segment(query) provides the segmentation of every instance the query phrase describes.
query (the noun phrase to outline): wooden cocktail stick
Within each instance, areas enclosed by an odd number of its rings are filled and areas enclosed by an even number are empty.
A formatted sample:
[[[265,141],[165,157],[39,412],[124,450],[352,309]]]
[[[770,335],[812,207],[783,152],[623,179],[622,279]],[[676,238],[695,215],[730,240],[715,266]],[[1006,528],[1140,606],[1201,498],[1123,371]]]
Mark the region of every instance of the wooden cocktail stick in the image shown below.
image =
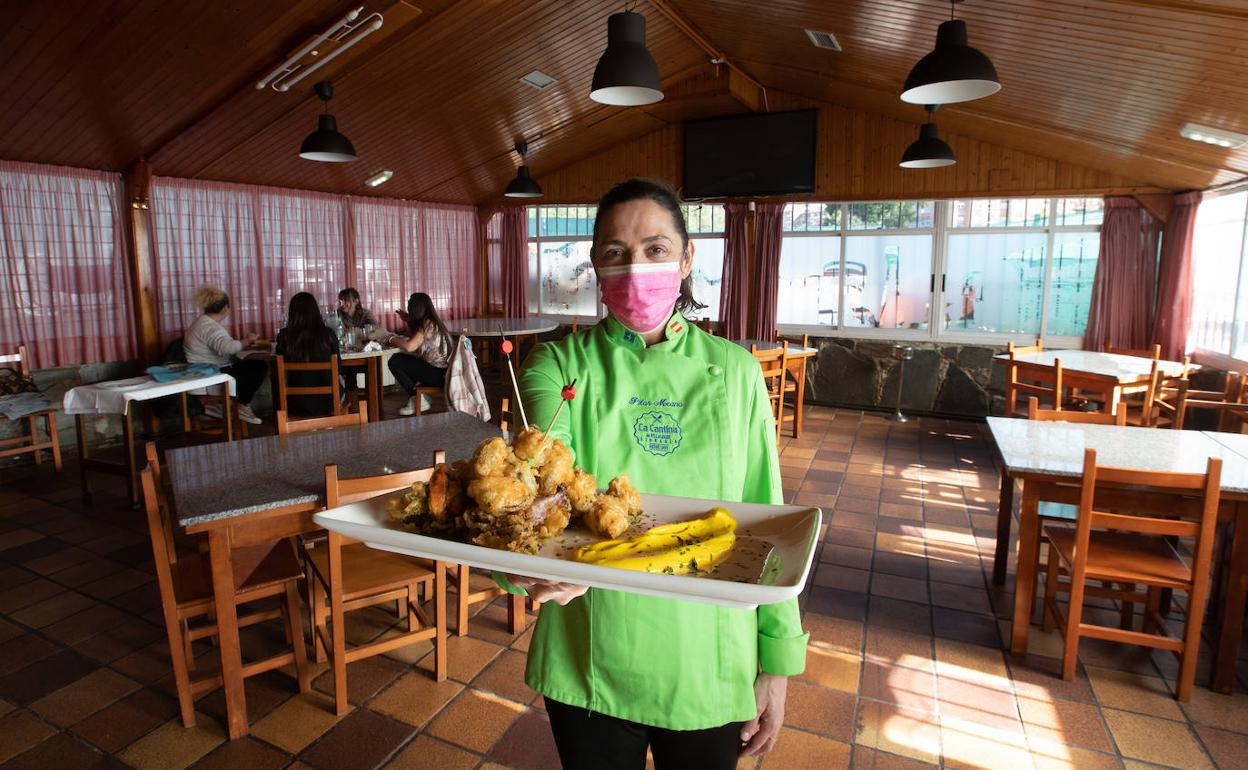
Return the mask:
[[[575,388],[576,380],[574,379],[569,385],[565,385],[561,391],[561,400],[550,422],[543,435],[543,444],[547,437],[562,409],[565,403],[571,400],[575,397]]]
[[[511,353],[513,349],[512,343],[504,337],[501,344],[501,350],[504,355],[513,385],[514,394],[524,429],[528,428],[528,423],[514,371],[511,358]]]

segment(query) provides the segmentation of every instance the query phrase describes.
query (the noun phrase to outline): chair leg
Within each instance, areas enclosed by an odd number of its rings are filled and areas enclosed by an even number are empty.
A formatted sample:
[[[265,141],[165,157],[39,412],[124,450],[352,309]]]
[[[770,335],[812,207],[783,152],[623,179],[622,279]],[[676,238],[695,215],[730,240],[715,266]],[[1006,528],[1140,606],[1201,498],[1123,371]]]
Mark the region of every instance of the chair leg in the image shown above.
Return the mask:
[[[310,680],[305,640],[303,632],[302,613],[297,581],[287,582],[286,591],[286,625],[291,638],[297,679],[300,693],[307,692],[310,685]]]
[[[420,582],[414,581],[408,584],[406,598],[406,603],[408,627],[408,632],[414,632],[419,630],[420,624],[419,618],[415,610],[419,604],[420,590]]]
[[[1161,598],[1161,589],[1154,586],[1148,586],[1144,620],[1143,621],[1142,630],[1146,633],[1163,633],[1164,629],[1159,628],[1154,619],[1155,614],[1159,613]]]
[[[183,632],[182,637],[184,645],[184,654],[188,671],[195,671],[195,664],[194,655],[189,630],[189,622],[183,619],[181,626]]]
[[[38,438],[38,428],[35,415],[30,415],[26,417],[27,428],[29,432],[29,439],[32,445],[39,443]],[[37,465],[41,465],[43,461],[42,454],[42,450],[35,450],[30,453],[34,456],[34,460]]]
[[[1045,575],[1044,598],[1041,615],[1042,619],[1042,630],[1047,633],[1053,630],[1055,623],[1055,611],[1058,583],[1060,573],[1059,564],[1060,560],[1054,550],[1050,547]]]
[[[45,414],[46,420],[46,426],[52,446],[52,452],[55,471],[62,471],[62,461],[58,434],[57,429],[55,412],[48,412]]]
[[[328,535],[329,579],[329,596],[332,652],[331,656],[334,682],[335,712],[338,716],[345,714],[348,709],[346,665],[345,610],[342,592],[342,577],[341,536],[331,531]]]
[[[509,594],[507,599],[508,605],[508,619],[509,629],[512,634],[518,634],[523,631],[527,623],[527,619],[525,610],[526,602],[526,597],[522,595],[513,595]]]
[[[323,642],[323,634],[327,631],[326,624],[326,608],[324,598],[324,589],[319,580],[309,571],[307,579],[311,596],[310,611],[312,630],[313,652],[313,658],[316,663],[323,663],[327,657],[327,652]]]
[[[189,647],[189,636],[183,633],[183,621],[178,620],[167,610],[165,616],[169,647],[181,717],[184,727],[194,727],[196,722],[186,651]]]
[[[1072,576],[1070,595],[1070,603],[1067,614],[1064,635],[1064,643],[1062,673],[1063,679],[1068,681],[1074,679],[1077,663],[1078,644],[1080,637],[1079,629],[1082,617],[1084,594],[1084,587],[1083,582],[1074,580],[1074,569],[1071,569]]]
[[[446,591],[447,586],[446,565],[441,561],[435,561],[434,592],[434,622],[435,626],[434,649],[434,671],[436,681],[444,681],[448,675],[446,620],[447,622]]]
[[[1134,603],[1124,599],[1121,600],[1120,615],[1120,628],[1124,630],[1133,630],[1134,626]],[[1134,584],[1128,583],[1122,583],[1120,586],[1122,590],[1134,592],[1136,588]]]
[[[470,606],[468,601],[471,585],[470,567],[466,565],[458,565],[457,576],[457,621],[456,636],[465,636],[468,631]]]

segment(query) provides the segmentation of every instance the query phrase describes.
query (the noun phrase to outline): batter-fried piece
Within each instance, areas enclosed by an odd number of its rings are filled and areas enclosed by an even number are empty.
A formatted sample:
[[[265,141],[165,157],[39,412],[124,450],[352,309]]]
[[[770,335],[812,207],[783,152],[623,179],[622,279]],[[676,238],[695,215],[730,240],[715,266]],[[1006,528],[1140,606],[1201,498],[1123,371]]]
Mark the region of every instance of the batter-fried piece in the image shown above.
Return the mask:
[[[504,475],[509,461],[514,459],[511,449],[502,437],[493,437],[481,443],[474,454],[472,466],[473,477],[480,478]]]
[[[497,515],[487,513],[477,509],[469,509],[463,516],[467,531],[468,538],[472,543],[498,549],[520,552],[535,553],[539,545],[538,529],[534,524],[532,516],[528,510],[509,512]]]
[[[427,485],[423,482],[415,482],[410,490],[401,497],[389,499],[387,506],[389,517],[394,521],[404,524],[408,524],[417,518],[427,515],[429,511],[428,490]]]
[[[627,506],[629,516],[634,516],[642,511],[640,494],[629,482],[627,475],[621,475],[616,477],[610,482],[607,494],[617,498]]]
[[[565,486],[572,481],[574,474],[573,456],[571,452],[563,442],[552,439],[546,451],[544,460],[538,469],[537,476],[539,485],[538,492],[542,495],[548,495],[555,494],[561,486]]]
[[[570,520],[571,506],[566,493],[560,492],[553,495],[538,498],[529,509],[529,514],[540,536],[546,538],[559,535],[565,530]]]
[[[548,450],[555,440],[546,438],[541,430],[535,426],[529,426],[517,434],[512,443],[512,449],[518,458],[529,461],[534,465],[541,465],[544,461]]]
[[[494,515],[522,510],[531,505],[535,498],[535,491],[521,478],[514,476],[490,476],[469,481],[467,489],[468,495],[475,501],[482,512]]]
[[[629,516],[626,504],[615,497],[608,495],[598,495],[589,513],[585,515],[585,521],[589,528],[597,534],[613,539],[621,535],[629,527]]]
[[[566,492],[573,510],[578,514],[585,514],[589,513],[598,494],[595,477],[578,467],[574,472],[573,478],[566,484]]]
[[[444,519],[455,516],[463,512],[466,506],[466,499],[462,484],[455,478],[446,464],[439,464],[435,468],[428,484],[428,496],[430,514],[439,519]]]

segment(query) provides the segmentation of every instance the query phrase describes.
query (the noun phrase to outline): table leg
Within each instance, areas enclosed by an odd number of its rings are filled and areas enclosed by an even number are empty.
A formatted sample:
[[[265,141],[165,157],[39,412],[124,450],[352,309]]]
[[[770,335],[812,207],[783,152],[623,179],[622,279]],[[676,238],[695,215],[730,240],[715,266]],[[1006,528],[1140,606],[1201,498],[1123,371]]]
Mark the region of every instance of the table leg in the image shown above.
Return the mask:
[[[798,362],[795,402],[796,410],[794,416],[794,438],[799,438],[802,428],[804,397],[804,392],[806,381],[807,358],[800,358]]]
[[[131,505],[136,508],[139,504],[138,489],[138,475],[136,465],[133,422],[128,403],[122,416],[126,456],[127,484]]]
[[[80,480],[82,499],[84,503],[89,503],[91,499],[91,493],[87,473],[88,448],[85,416],[78,413],[75,417],[75,423],[80,474]]]
[[[182,425],[184,433],[190,433],[191,429],[191,423],[189,413],[188,393],[184,392],[180,394],[180,406]]]
[[[1004,585],[1006,576],[1009,552],[1010,535],[1012,523],[1012,513],[1014,497],[1014,480],[1004,468],[1002,468],[998,510],[997,528],[992,581],[994,585]]]
[[[1034,483],[1024,480],[1020,514],[1014,609],[1012,625],[1011,652],[1017,656],[1027,653],[1029,628],[1034,604],[1036,570],[1039,548],[1039,535],[1038,498]]]
[[[230,384],[227,380],[222,386],[223,417],[225,424],[225,434],[227,442],[233,442],[233,430],[234,418],[232,401],[230,393]]]
[[[1244,623],[1245,604],[1248,599],[1248,504],[1236,503],[1235,529],[1232,542],[1224,600],[1222,606],[1215,661],[1210,688],[1217,692],[1229,694],[1233,689]]]
[[[244,736],[248,731],[247,709],[245,696],[231,551],[230,532],[228,528],[223,527],[209,530],[209,549],[217,627],[223,689],[226,704],[228,735],[231,740]]]
[[[527,597],[524,595],[508,594],[508,619],[510,632],[514,635],[523,632],[527,624],[526,609],[526,603]]]
[[[434,653],[434,672],[436,681],[444,681],[447,677],[447,637],[446,630],[447,608],[446,592],[447,586],[446,563],[436,559],[434,563],[435,575],[434,618],[435,626]]]
[[[1105,394],[1106,398],[1105,412],[1111,414],[1116,414],[1121,404],[1122,396],[1122,388],[1119,386],[1114,386]]]
[[[380,401],[383,390],[381,383],[380,356],[372,356],[367,359],[366,372],[366,382],[368,397],[368,422],[380,422],[382,412]]]

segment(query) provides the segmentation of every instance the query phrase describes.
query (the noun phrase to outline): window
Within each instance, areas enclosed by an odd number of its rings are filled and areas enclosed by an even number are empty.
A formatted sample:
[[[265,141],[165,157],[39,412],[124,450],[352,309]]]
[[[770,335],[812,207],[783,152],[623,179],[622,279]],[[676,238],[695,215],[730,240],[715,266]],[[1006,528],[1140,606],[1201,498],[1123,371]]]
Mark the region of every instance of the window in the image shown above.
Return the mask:
[[[1244,297],[1245,245],[1245,230],[1248,217],[1248,190],[1204,199],[1198,207],[1194,232],[1192,277],[1194,298],[1188,345],[1189,350],[1203,349],[1240,357],[1248,356],[1248,335],[1245,326],[1248,321],[1248,298]]]
[[[937,201],[889,201],[846,203],[795,203],[785,207],[777,319],[779,325],[833,328],[860,334],[884,333],[918,337],[1081,337],[1085,329],[1095,272],[1103,207],[1101,198],[1020,198]]]
[[[592,266],[591,249],[596,206],[586,205],[529,207],[529,242],[530,312],[534,314],[596,318],[602,315],[595,273]],[[718,320],[723,258],[724,211],[722,205],[694,205],[682,206],[694,250],[693,288],[695,299],[708,306],[692,315]]]

